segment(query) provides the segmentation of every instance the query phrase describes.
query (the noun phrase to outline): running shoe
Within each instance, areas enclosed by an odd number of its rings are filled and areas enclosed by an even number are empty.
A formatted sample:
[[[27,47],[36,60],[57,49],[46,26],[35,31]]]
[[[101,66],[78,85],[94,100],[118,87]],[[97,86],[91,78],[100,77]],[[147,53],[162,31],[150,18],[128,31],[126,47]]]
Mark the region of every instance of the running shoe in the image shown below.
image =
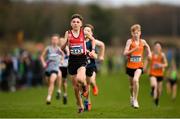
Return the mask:
[[[88,111],[88,100],[84,100],[84,110],[87,111]]]
[[[51,103],[51,96],[47,96],[46,103],[48,105],[52,104]]]
[[[137,100],[134,100],[133,105],[134,108],[137,109],[139,108],[139,105]]]
[[[67,96],[63,96],[63,104],[67,104]]]
[[[159,98],[156,98],[154,101],[156,106],[160,105],[159,104]]]
[[[83,108],[79,108],[78,111],[78,113],[80,113],[84,112],[84,109]]]
[[[130,97],[130,104],[133,108],[134,106],[134,99],[131,95]]]
[[[93,95],[96,96],[97,96],[99,91],[97,86],[94,86],[93,89]]]
[[[88,107],[88,111],[91,111],[92,107],[92,106],[89,102]]]
[[[49,105],[51,104],[51,101],[46,101],[46,104]]]
[[[88,92],[89,94],[88,90],[88,86],[82,86],[82,92],[83,90],[82,94],[84,97],[88,97]]]

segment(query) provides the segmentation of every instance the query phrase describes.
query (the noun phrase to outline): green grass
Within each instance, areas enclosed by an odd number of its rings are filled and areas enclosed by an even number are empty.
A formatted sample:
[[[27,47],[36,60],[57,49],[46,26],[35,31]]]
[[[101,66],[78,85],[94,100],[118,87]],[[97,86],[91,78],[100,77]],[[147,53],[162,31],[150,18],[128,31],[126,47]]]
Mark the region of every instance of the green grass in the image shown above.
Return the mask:
[[[79,114],[77,112],[77,108],[75,104],[75,99],[71,84],[69,81],[68,92],[68,105],[63,105],[61,100],[57,101],[54,97],[51,105],[46,105],[45,100],[47,92],[47,87],[25,89],[14,93],[10,93],[0,92],[0,117],[10,117],[8,118],[17,117],[37,117],[35,118],[44,117],[81,117],[79,118],[86,117],[126,117],[180,117],[180,96],[178,95],[176,100],[172,101],[170,97],[166,94],[165,87],[160,100],[160,104],[159,108],[154,105],[150,96],[150,89],[149,82],[146,75],[141,77],[140,84],[139,101],[140,105],[140,109],[134,109],[130,107],[129,100],[129,87],[127,77],[125,74],[120,72],[121,73],[114,73],[106,75],[100,75],[97,77],[97,81],[100,91],[97,97],[92,96],[92,111]]]

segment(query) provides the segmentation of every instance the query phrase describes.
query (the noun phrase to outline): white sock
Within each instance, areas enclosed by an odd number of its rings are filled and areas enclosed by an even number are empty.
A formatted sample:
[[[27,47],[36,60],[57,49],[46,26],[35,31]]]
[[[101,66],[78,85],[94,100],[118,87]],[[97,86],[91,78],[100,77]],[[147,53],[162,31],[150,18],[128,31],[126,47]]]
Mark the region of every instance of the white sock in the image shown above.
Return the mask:
[[[59,93],[61,93],[61,90],[59,89],[56,91]]]
[[[67,95],[67,93],[64,93],[64,97],[68,96]]]
[[[47,97],[47,101],[51,101],[51,96],[49,94]]]

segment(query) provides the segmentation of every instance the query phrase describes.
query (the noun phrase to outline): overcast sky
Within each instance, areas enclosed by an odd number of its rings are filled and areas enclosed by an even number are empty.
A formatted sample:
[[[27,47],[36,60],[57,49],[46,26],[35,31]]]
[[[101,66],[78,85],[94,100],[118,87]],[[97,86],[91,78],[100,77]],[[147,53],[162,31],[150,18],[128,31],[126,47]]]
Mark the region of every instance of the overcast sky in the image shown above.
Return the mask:
[[[30,2],[34,1],[32,2],[37,1],[53,1],[51,2],[55,1],[55,2],[59,1],[63,1],[68,3],[72,3],[75,2],[81,4],[95,3],[106,6],[113,6],[118,7],[116,6],[131,5],[139,5],[151,3],[160,3],[169,4],[176,5],[180,6],[180,0],[24,0]],[[19,0],[15,0],[13,1],[17,1]]]

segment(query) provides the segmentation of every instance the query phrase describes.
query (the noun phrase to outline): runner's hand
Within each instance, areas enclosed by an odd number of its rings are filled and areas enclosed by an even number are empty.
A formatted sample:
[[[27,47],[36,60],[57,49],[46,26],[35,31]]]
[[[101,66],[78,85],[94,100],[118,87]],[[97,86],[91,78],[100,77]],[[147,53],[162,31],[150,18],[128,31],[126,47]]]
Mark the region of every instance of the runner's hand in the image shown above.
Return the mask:
[[[44,63],[42,64],[44,69],[45,68],[47,67],[47,63]]]
[[[89,51],[89,56],[92,58],[97,59],[97,55],[93,49],[90,53]]]

